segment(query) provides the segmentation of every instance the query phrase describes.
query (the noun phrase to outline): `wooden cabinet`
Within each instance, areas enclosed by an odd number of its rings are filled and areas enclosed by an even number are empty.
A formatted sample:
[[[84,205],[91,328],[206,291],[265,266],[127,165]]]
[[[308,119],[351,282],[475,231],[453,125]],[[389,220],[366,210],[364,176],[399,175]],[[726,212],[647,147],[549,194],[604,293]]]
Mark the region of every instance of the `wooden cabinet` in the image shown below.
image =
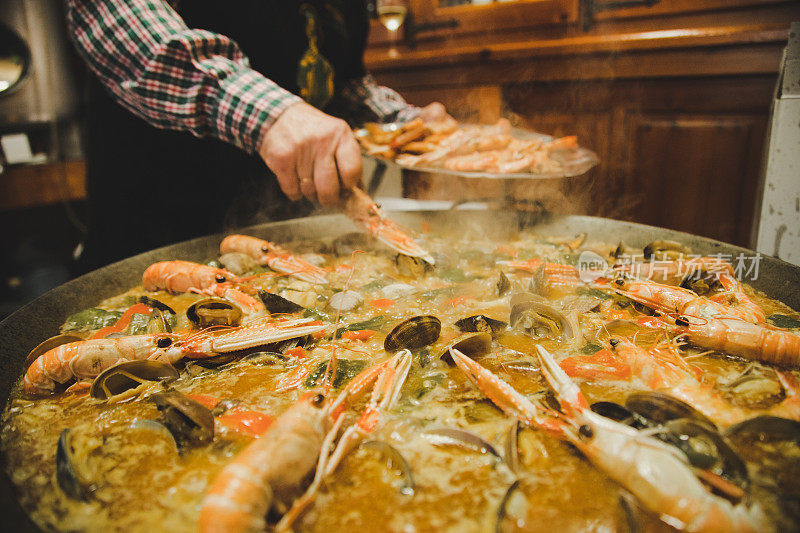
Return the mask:
[[[685,231],[748,246],[768,118],[782,49],[788,34],[788,20],[800,19],[800,8],[796,2],[664,0],[649,12],[644,8],[631,8],[616,15],[603,11],[589,33],[567,24],[561,37],[532,29],[521,39],[487,40],[452,48],[449,58],[435,43],[402,53],[392,62],[382,56],[378,45],[368,53],[368,65],[382,82],[399,89],[411,102],[422,105],[434,100],[442,101],[460,121],[489,123],[503,115],[519,126],[555,135],[577,134],[581,143],[597,152],[602,162],[584,177],[554,183],[472,181],[408,173],[405,189],[409,194],[427,198],[542,198],[555,211],[593,214],[631,220]]]

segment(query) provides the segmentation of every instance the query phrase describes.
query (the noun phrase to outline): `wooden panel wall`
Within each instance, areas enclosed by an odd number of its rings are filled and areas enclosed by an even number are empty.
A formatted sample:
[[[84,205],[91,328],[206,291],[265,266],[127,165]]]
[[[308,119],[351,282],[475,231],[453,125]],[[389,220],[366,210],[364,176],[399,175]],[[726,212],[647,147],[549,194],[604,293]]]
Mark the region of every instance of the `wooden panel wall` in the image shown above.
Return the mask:
[[[502,114],[520,126],[558,136],[576,133],[581,143],[597,152],[602,162],[585,177],[547,185],[521,181],[507,185],[416,175],[409,176],[406,191],[417,196],[442,199],[499,198],[509,194],[523,198],[546,197],[558,212],[580,212],[630,220],[691,232],[742,245],[748,245],[763,145],[775,79],[771,76],[721,77],[577,82],[532,83],[450,89],[404,90],[411,102],[422,104],[438,98],[461,120],[490,123]]]

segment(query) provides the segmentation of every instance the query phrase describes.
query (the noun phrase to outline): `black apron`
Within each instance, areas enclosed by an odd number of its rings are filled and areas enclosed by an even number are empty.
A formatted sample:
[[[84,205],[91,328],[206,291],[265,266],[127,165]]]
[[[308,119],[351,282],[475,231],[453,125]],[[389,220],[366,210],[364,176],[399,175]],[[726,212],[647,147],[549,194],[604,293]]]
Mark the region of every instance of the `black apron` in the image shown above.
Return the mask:
[[[81,273],[153,248],[195,237],[263,222],[307,215],[314,207],[306,201],[291,202],[282,193],[275,177],[257,155],[251,155],[225,142],[210,138],[198,138],[187,132],[157,129],[129,112],[114,100],[93,77],[90,83],[87,119],[87,182],[90,212],[90,223],[84,251],[76,270]],[[364,75],[363,55],[368,31],[366,0],[293,1],[284,0],[182,0],[177,5],[178,11],[190,28],[204,29],[225,35],[238,43],[253,68],[291,92],[299,94],[297,79],[298,63],[308,47],[305,16],[301,12],[301,6],[310,6],[315,14],[318,49],[334,68],[334,91],[347,81]],[[324,110],[336,115],[335,103]]]

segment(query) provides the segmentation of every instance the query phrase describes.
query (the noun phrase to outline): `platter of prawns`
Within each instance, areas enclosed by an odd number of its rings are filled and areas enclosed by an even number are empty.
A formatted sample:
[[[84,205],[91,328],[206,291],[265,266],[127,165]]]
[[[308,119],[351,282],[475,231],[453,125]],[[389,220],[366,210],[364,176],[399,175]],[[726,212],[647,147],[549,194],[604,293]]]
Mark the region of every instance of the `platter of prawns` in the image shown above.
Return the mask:
[[[590,235],[601,219],[551,230],[538,227],[509,230],[510,224],[484,226],[476,217],[438,226],[426,219],[412,227],[392,222],[363,192],[351,190],[346,214],[355,225],[327,217],[308,232],[265,229],[204,239],[214,247],[145,264],[127,289],[60,317],[61,331],[32,350],[7,403],[0,432],[4,465],[21,506],[39,529],[64,531],[155,530],[194,531],[779,531],[796,529],[800,515],[800,313],[754,289],[741,261],[754,259],[692,250],[688,243],[662,240],[632,243]]]
[[[579,145],[576,135],[557,138],[531,131],[512,127],[510,122],[503,118],[493,125],[458,124],[454,119],[432,122],[416,119],[406,123],[391,123],[387,124],[369,123],[354,132],[365,154],[381,161],[407,169],[470,178],[502,178],[555,179],[583,175],[600,161],[595,153]]]

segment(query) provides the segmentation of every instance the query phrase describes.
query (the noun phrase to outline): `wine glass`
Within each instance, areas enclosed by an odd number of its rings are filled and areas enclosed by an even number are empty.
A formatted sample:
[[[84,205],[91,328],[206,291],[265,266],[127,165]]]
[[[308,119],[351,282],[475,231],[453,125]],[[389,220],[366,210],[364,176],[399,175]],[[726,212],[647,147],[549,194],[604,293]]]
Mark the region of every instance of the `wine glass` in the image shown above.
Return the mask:
[[[398,56],[397,43],[398,30],[404,22],[407,14],[407,5],[406,0],[377,0],[376,5],[376,9],[379,20],[382,24],[390,33],[390,37],[391,47],[389,51],[389,56]]]

